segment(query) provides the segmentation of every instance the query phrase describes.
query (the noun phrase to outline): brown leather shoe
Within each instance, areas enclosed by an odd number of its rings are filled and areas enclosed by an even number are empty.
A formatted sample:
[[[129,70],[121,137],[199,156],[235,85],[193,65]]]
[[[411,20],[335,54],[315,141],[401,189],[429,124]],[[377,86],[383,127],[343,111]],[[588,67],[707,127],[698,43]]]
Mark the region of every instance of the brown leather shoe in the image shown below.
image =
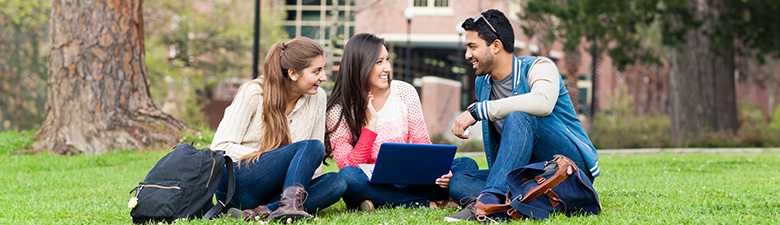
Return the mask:
[[[303,204],[306,200],[308,194],[305,190],[302,185],[298,184],[284,188],[279,205],[279,208],[274,211],[269,215],[268,220],[281,220],[285,219],[294,221],[296,220],[313,218],[313,216],[303,210]]]

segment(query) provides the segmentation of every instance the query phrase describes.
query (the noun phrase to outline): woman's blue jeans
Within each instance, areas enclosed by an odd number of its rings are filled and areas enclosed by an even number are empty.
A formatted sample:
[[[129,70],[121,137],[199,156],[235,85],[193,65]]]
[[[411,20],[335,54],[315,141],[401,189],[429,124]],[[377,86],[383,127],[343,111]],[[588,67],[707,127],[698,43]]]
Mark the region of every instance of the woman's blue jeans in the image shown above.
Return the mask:
[[[347,186],[343,178],[338,173],[327,173],[312,180],[312,176],[321,163],[325,153],[324,145],[319,140],[306,140],[287,145],[263,154],[255,161],[234,162],[236,179],[236,189],[234,197],[228,207],[236,207],[242,209],[251,209],[265,204],[271,211],[279,208],[279,199],[284,188],[300,183],[308,192],[308,197],[304,204],[304,208],[307,212],[312,213],[325,208],[337,202],[346,190]],[[217,198],[222,201],[226,198],[227,182],[227,176],[224,176],[216,193]]]
[[[388,205],[395,207],[397,206],[412,207],[428,207],[431,201],[437,201],[446,199],[450,196],[448,190],[435,185],[400,185],[378,184],[371,184],[362,170],[353,166],[348,166],[341,169],[339,173],[346,181],[348,187],[343,197],[345,203],[348,208],[356,208],[364,200],[370,200],[378,207]],[[474,160],[470,158],[455,158],[453,162],[451,169],[453,173],[464,170],[475,170],[479,168]]]
[[[506,177],[508,173],[521,167],[532,163],[551,160],[555,154],[562,154],[574,161],[579,168],[586,168],[582,157],[575,144],[568,139],[563,133],[550,127],[541,126],[538,117],[522,112],[517,111],[509,114],[504,120],[502,134],[500,138],[500,143],[494,144],[488,153],[494,161],[492,167],[487,170],[475,170],[461,171],[457,173],[453,172],[453,176],[450,181],[450,194],[452,199],[463,202],[470,197],[477,197],[482,193],[487,192],[504,195],[509,191]],[[490,134],[497,135],[497,131]],[[590,174],[586,172],[591,180]]]

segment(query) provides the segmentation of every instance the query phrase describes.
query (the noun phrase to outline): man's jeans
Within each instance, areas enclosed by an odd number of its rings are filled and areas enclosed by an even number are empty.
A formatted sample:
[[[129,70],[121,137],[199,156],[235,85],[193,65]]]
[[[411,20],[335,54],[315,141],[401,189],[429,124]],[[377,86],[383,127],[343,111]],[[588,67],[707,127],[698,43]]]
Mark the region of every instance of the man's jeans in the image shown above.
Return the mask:
[[[425,185],[400,185],[378,184],[370,184],[366,174],[360,169],[353,166],[342,167],[339,173],[346,181],[348,187],[343,197],[345,203],[348,208],[357,208],[362,200],[371,200],[377,207],[387,205],[393,206],[416,207],[428,207],[431,201],[438,201],[447,199],[450,196],[448,190],[436,185],[427,186]],[[475,170],[479,167],[473,159],[464,157],[454,159],[451,169],[453,174],[459,171],[468,170]]]
[[[583,159],[576,146],[562,133],[549,127],[541,127],[538,117],[522,112],[517,111],[510,113],[504,120],[502,134],[499,144],[494,144],[488,153],[494,159],[492,168],[485,170],[471,170],[454,173],[450,181],[450,194],[452,199],[464,202],[470,197],[476,197],[485,192],[506,195],[508,188],[506,177],[508,173],[521,167],[532,163],[551,160],[555,154],[562,154],[569,158],[577,164],[578,168],[586,168]],[[592,181],[590,174],[586,173]]]
[[[260,155],[256,161],[246,161],[240,164],[234,161],[236,178],[236,189],[234,197],[229,207],[236,207],[242,209],[252,209],[264,204],[271,210],[277,209],[283,189],[297,183],[302,185],[308,191],[308,197],[304,204],[304,208],[307,212],[312,213],[325,208],[337,202],[341,198],[347,187],[343,178],[336,173],[327,173],[312,180],[312,176],[322,161],[325,151],[323,144],[317,140],[306,140],[287,145]],[[225,174],[216,193],[217,198],[222,201],[226,198],[227,182],[227,177]]]

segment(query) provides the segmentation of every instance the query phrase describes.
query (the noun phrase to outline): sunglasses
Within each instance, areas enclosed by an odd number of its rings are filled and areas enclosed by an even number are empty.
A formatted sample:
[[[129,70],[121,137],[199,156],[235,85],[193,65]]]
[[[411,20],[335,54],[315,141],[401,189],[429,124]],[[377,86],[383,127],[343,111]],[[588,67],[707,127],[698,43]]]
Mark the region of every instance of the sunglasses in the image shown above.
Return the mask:
[[[496,34],[498,38],[499,35],[496,30],[488,20],[484,17],[482,13],[481,13],[478,15],[473,17],[472,19],[475,24],[479,19],[481,19],[489,26],[490,30]]]

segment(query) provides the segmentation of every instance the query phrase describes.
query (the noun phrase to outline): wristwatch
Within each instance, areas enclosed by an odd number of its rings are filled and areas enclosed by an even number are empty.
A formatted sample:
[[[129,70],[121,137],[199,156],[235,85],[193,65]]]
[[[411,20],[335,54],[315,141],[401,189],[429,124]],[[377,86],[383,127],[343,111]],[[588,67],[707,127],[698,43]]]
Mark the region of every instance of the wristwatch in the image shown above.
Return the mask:
[[[476,101],[475,103],[470,104],[467,108],[467,110],[474,119],[478,121],[480,119],[478,119],[475,107],[475,106]]]

